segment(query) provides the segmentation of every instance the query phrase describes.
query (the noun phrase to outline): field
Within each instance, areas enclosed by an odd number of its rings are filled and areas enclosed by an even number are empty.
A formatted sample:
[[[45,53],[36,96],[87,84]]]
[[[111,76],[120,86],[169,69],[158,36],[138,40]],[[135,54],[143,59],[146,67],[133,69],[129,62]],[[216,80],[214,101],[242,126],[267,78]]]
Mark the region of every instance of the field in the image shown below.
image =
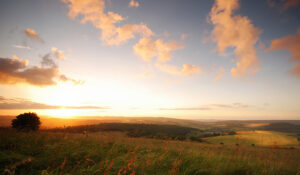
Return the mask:
[[[235,144],[246,145],[251,146],[252,144],[262,146],[293,146],[298,145],[298,142],[296,137],[288,135],[288,134],[271,131],[241,131],[237,132],[237,135],[230,135],[213,137],[207,138],[206,141],[217,144],[221,143],[226,144],[231,144],[231,145]]]
[[[0,155],[0,171],[4,174],[41,174],[45,175],[52,174],[110,174],[114,175],[119,174],[125,174],[129,175],[140,174],[180,174],[191,175],[222,174],[255,174],[259,175],[268,174],[272,175],[279,174],[300,174],[300,152],[297,146],[287,148],[283,147],[264,147],[241,145],[227,145],[204,143],[185,141],[167,140],[129,137],[123,133],[119,132],[98,132],[85,134],[75,133],[42,131],[34,133],[22,133],[11,130],[2,130],[0,133],[0,146],[1,150]]]
[[[300,175],[300,129],[299,121],[198,121],[161,118],[123,118],[119,117],[113,118],[89,119],[57,120],[58,124],[46,125],[56,120],[44,118],[41,130],[37,132],[19,132],[9,128],[9,117],[1,122],[5,123],[0,130],[0,174],[39,174],[43,175],[56,174],[78,174],[133,175],[137,174],[154,175],[163,175],[167,174],[174,175],[232,175],[278,175]]]

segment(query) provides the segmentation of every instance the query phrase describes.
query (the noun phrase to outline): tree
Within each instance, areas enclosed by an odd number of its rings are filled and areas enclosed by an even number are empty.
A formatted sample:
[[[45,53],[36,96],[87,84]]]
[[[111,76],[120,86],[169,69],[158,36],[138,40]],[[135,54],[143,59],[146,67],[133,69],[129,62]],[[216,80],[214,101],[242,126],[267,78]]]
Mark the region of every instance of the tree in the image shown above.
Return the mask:
[[[28,112],[29,113],[24,113],[17,116],[15,120],[14,118],[12,121],[12,128],[14,128],[20,131],[35,131],[39,129],[41,123],[39,118],[36,113]]]

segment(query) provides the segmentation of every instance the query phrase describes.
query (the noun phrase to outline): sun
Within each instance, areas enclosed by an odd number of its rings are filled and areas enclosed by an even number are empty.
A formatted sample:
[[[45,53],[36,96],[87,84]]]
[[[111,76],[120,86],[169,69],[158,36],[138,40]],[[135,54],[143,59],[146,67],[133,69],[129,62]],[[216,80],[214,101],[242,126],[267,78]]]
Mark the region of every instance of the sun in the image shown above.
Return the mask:
[[[51,116],[53,117],[66,118],[70,118],[75,116],[76,115],[76,111],[74,109],[60,108],[58,109],[49,110],[47,113]]]

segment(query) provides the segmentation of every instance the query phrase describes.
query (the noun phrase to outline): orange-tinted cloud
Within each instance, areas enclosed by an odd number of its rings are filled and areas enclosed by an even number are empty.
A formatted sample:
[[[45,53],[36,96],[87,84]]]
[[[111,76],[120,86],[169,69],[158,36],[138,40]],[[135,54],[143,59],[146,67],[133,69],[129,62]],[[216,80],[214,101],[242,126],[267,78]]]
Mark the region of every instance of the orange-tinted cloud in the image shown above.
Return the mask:
[[[152,57],[157,57],[157,61],[163,63],[168,61],[171,59],[171,55],[170,52],[173,51],[184,48],[183,47],[183,44],[180,43],[175,41],[165,42],[161,39],[156,40],[156,41],[151,38],[141,38],[138,43],[134,46],[134,50],[136,54],[146,61],[150,61]]]
[[[162,71],[170,74],[182,76],[188,76],[202,73],[202,71],[199,66],[196,66],[188,64],[184,64],[182,68],[178,68],[178,67],[166,64],[170,59],[171,61],[172,56],[170,52],[173,51],[184,48],[183,44],[180,42],[174,41],[164,42],[162,39],[154,40],[151,38],[141,38],[138,43],[134,46],[134,50],[135,54],[139,56],[145,61],[149,62],[152,58],[157,57],[157,58],[155,66],[158,68]]]
[[[26,35],[27,36],[32,39],[43,42],[43,41],[35,31],[34,29],[27,28],[27,30],[26,28],[24,32]]]
[[[38,66],[28,67],[28,62],[27,60],[19,59],[19,58],[15,56],[11,59],[12,58],[0,58],[0,84],[17,84],[22,83],[29,84],[42,87],[42,86],[46,86],[55,85],[57,84],[56,79],[57,79],[61,80],[59,71],[58,67],[54,61],[50,58],[50,54],[46,54],[43,58],[41,62],[41,66]],[[74,79],[68,79],[71,81],[76,84],[73,80]]]
[[[234,52],[237,60],[236,67],[231,69],[231,73],[233,77],[242,77],[248,74],[252,75],[259,70],[259,60],[256,55],[256,51],[254,46],[257,42],[259,38],[260,30],[253,25],[250,19],[245,16],[237,15],[233,16],[233,12],[239,8],[238,0],[216,0],[211,10],[209,17],[210,22],[215,26],[211,34],[211,39],[217,43],[217,48],[220,54],[224,53],[225,50],[229,47],[233,47],[235,48]]]
[[[292,35],[277,39],[273,40],[272,41],[270,47],[265,51],[280,50],[287,50],[292,54],[291,61],[300,61],[300,29],[299,27],[296,35]],[[291,73],[297,77],[300,78],[300,68],[299,63],[289,72]]]
[[[71,81],[73,84],[78,85],[82,85],[86,82],[81,80],[76,80],[72,78],[67,77],[67,76],[62,74],[62,75],[59,76],[59,80],[64,82]]]
[[[58,50],[56,47],[52,47],[51,50],[54,54],[54,56],[58,59],[67,59],[66,56],[65,56],[63,51],[62,50]]]
[[[119,45],[139,35],[142,37],[139,41],[134,47],[135,53],[146,61],[150,61],[152,57],[157,57],[157,62],[164,63],[170,60],[171,56],[170,52],[179,49],[183,48],[183,46],[180,42],[172,41],[166,43],[162,39],[154,40],[150,37],[154,35],[151,29],[149,29],[147,25],[142,23],[140,24],[126,24],[118,26],[116,25],[119,23],[126,20],[126,17],[124,17],[119,14],[110,11],[106,13],[104,10],[105,8],[105,0],[86,0],[82,1],[78,0],[61,0],[68,6],[69,10],[68,16],[74,20],[77,16],[82,16],[81,23],[91,22],[94,26],[102,31],[101,39],[108,45]],[[172,71],[168,71],[166,72],[178,72],[174,74],[188,75],[199,72],[198,67],[187,64],[185,64],[182,70],[173,71],[177,69],[172,68]],[[168,69],[162,69],[165,70],[170,70]]]
[[[110,109],[109,107],[91,106],[61,106],[51,105],[40,103],[34,102],[29,100],[17,98],[6,98],[2,96],[0,96],[0,109],[8,110],[25,109],[59,109],[63,108],[68,109]]]
[[[139,7],[139,2],[132,0],[130,0],[129,5],[127,6],[132,7]]]
[[[267,4],[271,7],[276,7],[280,9],[285,10],[289,8],[296,7],[300,5],[300,0],[282,0],[280,1],[276,0],[278,1],[274,0],[267,0]]]
[[[300,78],[300,63],[297,63],[290,71],[290,73],[294,76],[298,78]]]
[[[291,60],[294,61],[300,61],[300,29],[299,27],[296,35],[292,35],[277,39],[273,40],[272,41],[270,47],[265,51],[280,50],[288,50],[292,55]]]
[[[158,108],[158,110],[167,110],[172,111],[170,110],[181,111],[188,111],[201,110],[199,111],[206,110],[211,110],[211,108],[205,107],[181,107],[177,108]]]
[[[106,38],[106,37],[103,38],[109,46],[110,45],[119,45],[125,42],[130,39],[135,38],[135,34],[138,34],[142,36],[143,37],[149,37],[155,34],[148,28],[146,24],[140,23],[142,24],[126,24],[121,27],[117,27],[115,30],[114,36]]]
[[[96,28],[101,29],[102,33],[101,38],[106,44],[111,45],[118,45],[123,43],[130,39],[135,37],[136,33],[144,37],[148,37],[154,34],[144,23],[138,24],[126,24],[122,26],[116,26],[116,24],[127,19],[120,15],[111,11],[107,13],[104,12],[105,4],[104,0],[86,0],[82,1],[76,0],[63,0],[61,1],[68,5],[69,10],[68,14],[70,18],[75,19],[76,17],[81,15],[82,17],[81,23],[91,22]]]
[[[183,67],[181,68],[174,66],[166,64],[159,64],[159,63],[155,65],[162,71],[171,74],[181,76],[191,76],[195,74],[199,74],[203,72],[200,67],[200,66],[193,65],[187,64],[183,64]]]
[[[219,70],[219,71],[216,76],[215,79],[216,82],[220,81],[223,77],[225,72],[225,71],[224,67],[220,67]]]
[[[285,10],[286,9],[291,7],[295,7],[300,5],[300,0],[287,0],[284,4],[283,6]]]
[[[239,103],[234,103],[232,104],[210,104],[204,105],[197,107],[188,107],[172,108],[159,108],[159,110],[208,110],[225,109],[234,109],[247,108],[250,106],[245,104]]]

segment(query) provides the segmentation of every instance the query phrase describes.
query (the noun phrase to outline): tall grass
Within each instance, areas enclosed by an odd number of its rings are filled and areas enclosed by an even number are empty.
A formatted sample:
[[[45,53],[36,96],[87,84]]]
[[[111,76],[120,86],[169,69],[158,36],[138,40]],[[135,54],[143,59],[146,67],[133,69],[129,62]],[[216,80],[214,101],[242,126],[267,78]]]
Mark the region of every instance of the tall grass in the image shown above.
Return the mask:
[[[191,175],[220,174],[256,174],[260,175],[267,174],[273,175],[280,174],[299,174],[300,163],[300,152],[299,148],[289,149],[243,146],[244,145],[226,145],[199,143],[176,141],[169,141],[140,138],[130,138],[120,133],[107,133],[83,135],[79,134],[53,133],[19,133],[11,131],[0,131],[0,173],[7,174],[41,174],[45,175],[50,174],[105,174],[109,175],[124,174],[128,175],[141,174],[157,175],[162,174],[170,174],[174,175],[179,174]]]

